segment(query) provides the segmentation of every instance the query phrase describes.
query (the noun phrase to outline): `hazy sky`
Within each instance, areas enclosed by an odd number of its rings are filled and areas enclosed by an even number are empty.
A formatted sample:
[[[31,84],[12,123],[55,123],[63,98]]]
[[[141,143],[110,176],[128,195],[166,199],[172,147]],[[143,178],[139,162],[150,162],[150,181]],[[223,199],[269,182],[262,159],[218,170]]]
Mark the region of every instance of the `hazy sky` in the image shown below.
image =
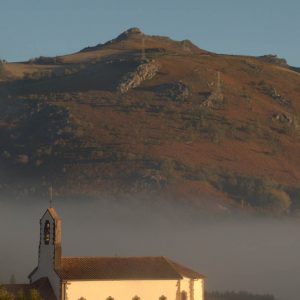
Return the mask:
[[[179,40],[188,38],[202,48],[221,53],[233,53],[257,55],[273,53],[286,58],[291,65],[300,66],[299,50],[300,46],[300,0],[294,0],[205,0],[117,0],[53,0],[49,1],[31,0],[1,0],[0,17],[0,34],[1,38],[0,57],[10,61],[23,60],[42,55],[53,56],[77,51],[89,45],[93,45],[112,39],[121,32],[131,27],[138,27],[147,34],[153,34],[166,35]]]

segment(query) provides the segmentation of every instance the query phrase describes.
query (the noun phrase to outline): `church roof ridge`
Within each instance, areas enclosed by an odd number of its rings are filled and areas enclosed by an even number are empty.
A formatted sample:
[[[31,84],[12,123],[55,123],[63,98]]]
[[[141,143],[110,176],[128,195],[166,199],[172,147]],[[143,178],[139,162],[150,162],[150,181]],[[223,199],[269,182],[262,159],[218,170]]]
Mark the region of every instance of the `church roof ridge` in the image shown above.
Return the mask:
[[[166,258],[163,256],[126,256],[112,255],[110,256],[62,256],[62,259],[66,259],[71,258],[69,259],[74,259],[78,258],[78,259],[95,258],[100,258],[98,259],[107,258],[121,258],[128,259],[133,258],[131,259],[146,258]]]
[[[180,273],[182,275],[186,277],[195,278],[205,278],[205,276],[204,275],[197,272],[172,260],[167,257],[164,256],[164,258],[171,267],[172,268],[176,271]]]
[[[61,260],[61,267],[56,270],[62,279],[71,280],[85,280],[89,279],[108,280],[121,280],[164,279],[181,279],[185,277],[193,279],[204,278],[204,276],[188,268],[178,264],[169,259],[164,256],[85,256],[64,256]]]

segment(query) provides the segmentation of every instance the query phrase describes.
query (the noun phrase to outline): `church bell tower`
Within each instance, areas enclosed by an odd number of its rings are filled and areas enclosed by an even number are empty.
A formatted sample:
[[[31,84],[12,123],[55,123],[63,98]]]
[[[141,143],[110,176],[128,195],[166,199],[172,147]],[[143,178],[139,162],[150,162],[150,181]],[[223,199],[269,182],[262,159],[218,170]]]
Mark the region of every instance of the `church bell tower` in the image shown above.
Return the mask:
[[[39,265],[42,263],[47,263],[55,269],[59,269],[61,262],[61,220],[54,208],[48,208],[43,216],[40,221],[40,232],[39,255]]]
[[[38,259],[38,265],[35,269],[29,276],[31,284],[41,278],[48,278],[51,285],[55,292],[58,282],[58,275],[61,265],[61,220],[59,216],[54,208],[50,207],[46,211],[40,220],[40,237]]]

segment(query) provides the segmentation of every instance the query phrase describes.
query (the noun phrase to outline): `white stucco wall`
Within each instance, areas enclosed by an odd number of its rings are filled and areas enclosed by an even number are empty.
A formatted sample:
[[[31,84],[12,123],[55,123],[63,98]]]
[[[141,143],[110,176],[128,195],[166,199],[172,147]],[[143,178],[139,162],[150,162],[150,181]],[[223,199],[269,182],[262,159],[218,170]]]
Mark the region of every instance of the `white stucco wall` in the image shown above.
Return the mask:
[[[203,300],[204,298],[204,281],[203,279],[199,279],[195,280],[187,278],[184,278],[184,279],[180,281],[180,289],[181,293],[183,291],[187,292],[187,300]]]
[[[180,295],[181,291],[187,291],[187,300],[203,300],[203,279],[193,280],[186,278],[182,280],[143,280],[101,281],[70,281],[66,283],[65,300],[77,300],[83,297],[85,300],[105,300],[109,297],[112,297],[116,300],[131,300],[134,296],[138,296],[142,300],[158,300],[163,295],[169,300],[180,300]],[[194,289],[191,289],[192,285]]]
[[[60,279],[54,270],[54,248],[55,248],[53,239],[54,235],[54,227],[53,225],[54,221],[52,217],[48,211],[47,211],[41,220],[40,231],[40,242],[39,257],[38,268],[36,272],[31,276],[31,283],[39,279],[47,276],[49,280],[57,299],[60,299],[60,286],[61,282]],[[50,222],[50,241],[47,246],[44,242],[44,225],[47,220]]]

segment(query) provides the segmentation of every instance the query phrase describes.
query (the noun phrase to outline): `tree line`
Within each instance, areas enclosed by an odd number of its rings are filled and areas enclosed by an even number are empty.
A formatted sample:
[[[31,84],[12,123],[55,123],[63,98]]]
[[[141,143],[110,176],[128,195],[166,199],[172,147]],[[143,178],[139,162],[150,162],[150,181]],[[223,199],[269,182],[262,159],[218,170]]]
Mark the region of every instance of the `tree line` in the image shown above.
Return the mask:
[[[243,291],[237,292],[232,291],[228,291],[226,292],[205,292],[205,300],[276,300],[274,296],[266,294],[267,295],[262,295],[252,294],[248,292]]]
[[[26,295],[23,289],[21,289],[19,290],[16,295],[8,291],[5,287],[1,286],[0,287],[0,300],[44,300],[41,296],[38,290],[34,289],[31,289],[28,294],[27,292]]]

